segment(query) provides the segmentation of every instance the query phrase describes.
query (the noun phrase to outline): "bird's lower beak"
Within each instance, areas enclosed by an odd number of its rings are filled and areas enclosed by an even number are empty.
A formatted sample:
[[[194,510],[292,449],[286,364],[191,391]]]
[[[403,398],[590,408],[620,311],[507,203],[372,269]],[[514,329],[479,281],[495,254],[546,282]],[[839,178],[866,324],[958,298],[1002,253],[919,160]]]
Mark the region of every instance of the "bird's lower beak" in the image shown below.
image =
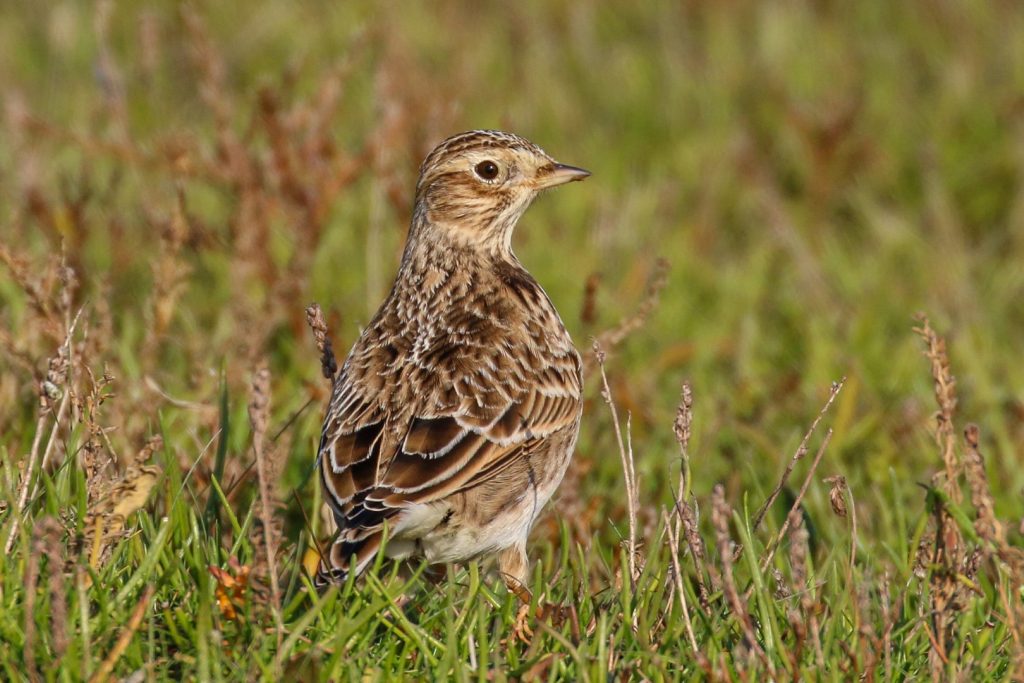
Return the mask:
[[[538,190],[552,187],[564,184],[570,182],[583,180],[592,174],[584,169],[564,164],[554,163],[540,168],[535,183]]]

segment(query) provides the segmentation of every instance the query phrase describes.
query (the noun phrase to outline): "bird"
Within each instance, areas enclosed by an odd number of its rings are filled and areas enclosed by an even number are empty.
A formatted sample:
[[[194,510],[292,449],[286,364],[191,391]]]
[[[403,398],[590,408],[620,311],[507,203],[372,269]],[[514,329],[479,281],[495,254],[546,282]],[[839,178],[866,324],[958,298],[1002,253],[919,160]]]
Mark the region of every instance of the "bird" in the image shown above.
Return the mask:
[[[498,570],[508,589],[529,603],[527,541],[530,529],[562,480],[574,450],[582,418],[582,360],[549,296],[512,251],[515,224],[542,190],[587,178],[589,171],[558,162],[533,143],[517,135],[495,130],[472,130],[447,138],[428,154],[420,167],[409,230],[393,287],[336,372],[316,457],[324,496],[336,522],[337,534],[322,554],[313,582],[320,591],[361,573],[380,552],[392,560],[420,559],[433,566],[496,557]]]

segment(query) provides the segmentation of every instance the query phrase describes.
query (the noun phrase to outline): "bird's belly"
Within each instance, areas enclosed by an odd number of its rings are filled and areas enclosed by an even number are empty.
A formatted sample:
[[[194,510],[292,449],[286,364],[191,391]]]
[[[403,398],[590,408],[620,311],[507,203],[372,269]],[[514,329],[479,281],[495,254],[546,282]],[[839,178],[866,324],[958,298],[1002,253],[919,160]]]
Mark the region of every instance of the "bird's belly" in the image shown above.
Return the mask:
[[[525,539],[537,515],[533,506],[520,503],[508,506],[505,511],[488,520],[478,521],[473,516],[454,512],[449,516],[444,513],[445,505],[414,506],[407,511],[398,525],[394,537],[386,544],[385,553],[389,558],[399,560],[415,557],[422,557],[432,564],[464,561],[495,552]],[[538,491],[536,508],[538,513],[553,491],[552,487],[547,491]],[[458,505],[459,501],[453,500],[448,505]]]
[[[503,507],[497,514],[481,517],[467,513],[460,516],[456,514],[448,524],[439,526],[424,535],[420,542],[423,556],[431,563],[458,562],[492,554],[511,546],[525,543],[533,524],[559,485],[569,461],[569,457],[565,457],[562,462],[554,463],[553,471],[536,482],[535,486],[525,486],[523,492]]]
[[[464,561],[491,554],[505,548],[525,540],[536,516],[532,506],[528,505],[511,506],[507,511],[483,523],[477,523],[470,520],[463,520],[459,524],[455,519],[451,525],[433,530],[420,540],[423,555],[429,563],[443,563]]]
[[[578,431],[573,429],[556,436],[546,449],[527,461],[528,466],[500,479],[489,479],[475,487],[431,503],[411,506],[402,512],[385,552],[390,558],[401,559],[419,556],[431,563],[461,562],[492,554],[514,545],[524,545],[533,524],[561,482],[573,451]]]

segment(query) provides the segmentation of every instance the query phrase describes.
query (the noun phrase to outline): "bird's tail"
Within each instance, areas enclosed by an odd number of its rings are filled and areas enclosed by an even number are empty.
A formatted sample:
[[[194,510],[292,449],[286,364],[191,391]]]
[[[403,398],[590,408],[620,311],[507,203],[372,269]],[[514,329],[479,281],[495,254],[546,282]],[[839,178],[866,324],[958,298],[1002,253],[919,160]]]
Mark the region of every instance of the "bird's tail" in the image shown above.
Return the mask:
[[[382,537],[380,533],[374,533],[359,539],[344,538],[344,533],[336,539],[328,550],[321,557],[316,574],[313,579],[314,586],[321,591],[329,586],[342,584],[346,581],[349,574],[353,573],[358,577],[380,549]]]

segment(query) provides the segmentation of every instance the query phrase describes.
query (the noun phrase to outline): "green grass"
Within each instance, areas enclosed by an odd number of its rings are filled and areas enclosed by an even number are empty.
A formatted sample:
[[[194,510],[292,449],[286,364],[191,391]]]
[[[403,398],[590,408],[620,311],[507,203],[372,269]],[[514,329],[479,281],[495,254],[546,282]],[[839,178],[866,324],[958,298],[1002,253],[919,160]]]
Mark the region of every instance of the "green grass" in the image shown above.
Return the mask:
[[[0,74],[5,110],[0,150],[0,544],[14,531],[11,551],[0,555],[0,678],[75,681],[92,676],[152,680],[423,678],[577,680],[726,678],[919,679],[938,674],[1000,680],[1024,673],[1021,580],[1024,402],[1020,342],[1024,329],[1024,179],[1019,93],[1024,87],[1024,7],[973,0],[954,4],[869,1],[854,3],[526,3],[378,9],[375,3],[208,3],[193,15],[173,5],[113,4],[109,18],[80,3],[22,3],[0,16]],[[310,591],[300,562],[323,527],[312,462],[327,392],[303,309],[321,303],[341,356],[384,296],[399,256],[418,162],[446,134],[482,126],[514,130],[594,177],[544,196],[529,210],[515,237],[516,252],[551,295],[581,349],[641,306],[659,256],[672,265],[656,308],[607,359],[608,382],[623,424],[629,414],[639,491],[640,576],[628,580],[627,497],[612,421],[592,371],[576,463],[530,544],[533,592],[570,615],[531,620],[532,639],[514,638],[517,604],[485,566],[452,567],[438,582],[388,565],[321,597]],[[912,316],[920,310],[944,338],[957,384],[953,439],[977,422],[995,513],[1007,532],[1005,547],[974,528],[979,499],[926,488],[944,466],[934,436],[934,384]],[[277,632],[263,546],[249,409],[253,372],[271,370],[269,455],[276,473],[282,632]],[[672,427],[684,379],[694,388],[688,484],[708,558],[678,553],[697,657],[679,599],[662,511],[672,511],[681,458]],[[125,495],[108,490],[141,464],[158,468],[146,504],[125,519],[124,534],[95,546],[95,522]],[[918,558],[934,519],[947,520],[982,557],[978,567]],[[760,528],[752,522],[830,392],[843,376],[846,382]],[[78,310],[69,380],[54,373],[51,411],[40,411],[40,385]],[[768,567],[762,562],[808,474],[801,510],[809,550],[803,566],[799,532],[786,534]],[[236,574],[232,561],[253,572],[229,619],[210,565]],[[53,429],[53,449],[21,516],[20,476],[30,453],[45,451]],[[714,580],[732,543],[743,545],[733,568],[741,610]],[[848,516],[833,513],[826,476],[846,477]],[[936,618],[949,625],[942,658],[935,653]],[[132,459],[156,435],[163,441],[144,464]],[[815,471],[809,465],[828,428],[832,436]],[[600,276],[586,316],[586,281]],[[75,283],[59,277],[61,258],[75,271]],[[701,608],[698,579],[708,584],[707,608]],[[712,490],[723,485],[716,526]]]

